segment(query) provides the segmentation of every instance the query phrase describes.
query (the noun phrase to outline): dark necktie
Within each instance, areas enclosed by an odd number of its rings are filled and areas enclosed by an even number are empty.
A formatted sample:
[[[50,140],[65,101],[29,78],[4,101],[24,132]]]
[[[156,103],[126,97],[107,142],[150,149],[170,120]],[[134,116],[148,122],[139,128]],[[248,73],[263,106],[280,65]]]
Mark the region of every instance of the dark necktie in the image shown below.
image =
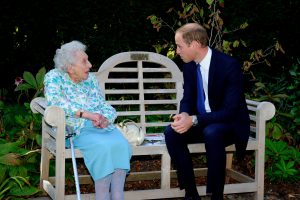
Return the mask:
[[[205,95],[203,87],[202,77],[200,68],[200,64],[198,64],[196,65],[197,69],[197,107],[199,114],[202,114],[206,112],[205,109],[204,100],[205,102]]]

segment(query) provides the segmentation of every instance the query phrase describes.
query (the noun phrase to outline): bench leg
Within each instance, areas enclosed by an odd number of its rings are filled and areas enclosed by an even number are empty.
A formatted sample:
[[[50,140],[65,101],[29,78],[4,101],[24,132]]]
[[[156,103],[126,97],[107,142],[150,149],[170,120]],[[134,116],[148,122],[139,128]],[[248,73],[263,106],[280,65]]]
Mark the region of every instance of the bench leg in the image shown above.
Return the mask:
[[[171,160],[169,155],[167,154],[169,153],[164,153],[166,154],[162,154],[161,163],[161,188],[164,189],[170,189],[171,175],[170,176],[171,172],[170,174],[171,166]]]
[[[40,176],[40,187],[44,192],[43,184],[43,180],[49,180],[49,174],[50,156],[51,156],[49,152],[46,148],[42,148],[41,152],[41,156],[40,173],[41,173]]]
[[[49,136],[43,130],[42,135],[42,139],[41,156],[40,173],[40,190],[41,188],[44,193],[45,191],[43,185],[43,180],[49,180],[49,171],[50,159],[51,155],[49,151],[47,150],[46,145],[46,141]],[[43,128],[45,125],[43,120],[42,125]]]
[[[55,169],[55,196],[57,200],[64,199],[65,195],[65,158],[64,145],[58,143],[57,141],[57,147]],[[63,148],[60,147],[63,146]]]
[[[255,172],[256,176],[255,179],[257,182],[257,191],[255,195],[255,200],[260,200],[264,199],[264,152],[264,147],[260,147],[255,153],[256,160],[255,167]]]
[[[233,157],[233,153],[227,153],[226,156],[226,169],[232,169],[232,163]],[[230,179],[228,176],[226,176],[225,183],[229,183]]]

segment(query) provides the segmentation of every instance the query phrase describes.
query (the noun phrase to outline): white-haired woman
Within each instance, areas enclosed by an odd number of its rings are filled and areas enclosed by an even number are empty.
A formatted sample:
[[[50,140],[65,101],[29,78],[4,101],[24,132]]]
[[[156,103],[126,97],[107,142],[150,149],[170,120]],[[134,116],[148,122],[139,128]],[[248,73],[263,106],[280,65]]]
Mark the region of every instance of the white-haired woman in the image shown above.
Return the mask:
[[[95,183],[96,200],[124,200],[124,186],[126,174],[130,169],[130,160],[132,152],[130,145],[127,141],[113,124],[117,115],[115,109],[105,101],[98,82],[94,75],[89,73],[92,66],[88,59],[88,55],[85,52],[86,46],[78,41],[72,41],[61,46],[61,48],[57,49],[54,58],[55,67],[45,75],[44,86],[45,84],[45,96],[49,105],[54,105],[63,108],[66,114],[66,121],[67,125],[71,126],[76,134],[74,138],[74,147],[80,149],[83,155],[85,163]]]

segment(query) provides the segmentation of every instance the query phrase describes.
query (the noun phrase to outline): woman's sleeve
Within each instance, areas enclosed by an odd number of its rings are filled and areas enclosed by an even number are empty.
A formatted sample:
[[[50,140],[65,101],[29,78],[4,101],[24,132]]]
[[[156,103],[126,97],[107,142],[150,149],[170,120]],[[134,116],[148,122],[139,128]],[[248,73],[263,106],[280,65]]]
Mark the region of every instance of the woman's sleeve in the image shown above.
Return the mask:
[[[45,96],[49,105],[52,105],[60,107],[65,111],[66,116],[70,116],[74,117],[76,112],[82,107],[78,104],[73,102],[71,103],[66,97],[66,93],[68,92],[67,88],[64,87],[64,82],[60,75],[51,71],[45,75],[44,84]]]
[[[99,110],[99,114],[103,115],[106,119],[107,118],[110,123],[113,123],[117,117],[117,113],[115,109],[109,104],[106,101],[98,81],[96,80],[98,79],[93,79],[94,89],[94,94],[96,94],[96,98],[100,99],[99,100],[99,103],[97,107],[97,110]]]

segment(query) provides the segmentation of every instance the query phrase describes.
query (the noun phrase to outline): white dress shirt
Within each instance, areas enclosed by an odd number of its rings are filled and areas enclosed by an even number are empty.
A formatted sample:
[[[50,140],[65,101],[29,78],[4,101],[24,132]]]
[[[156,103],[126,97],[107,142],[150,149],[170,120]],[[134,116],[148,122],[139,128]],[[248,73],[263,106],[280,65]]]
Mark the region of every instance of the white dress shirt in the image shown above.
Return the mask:
[[[205,100],[204,105],[205,103],[205,108],[206,112],[211,112],[211,109],[209,105],[208,92],[208,86],[209,72],[210,64],[212,55],[212,51],[208,46],[208,51],[206,55],[203,59],[199,64],[200,64],[201,76],[202,74],[203,87],[205,94]]]

